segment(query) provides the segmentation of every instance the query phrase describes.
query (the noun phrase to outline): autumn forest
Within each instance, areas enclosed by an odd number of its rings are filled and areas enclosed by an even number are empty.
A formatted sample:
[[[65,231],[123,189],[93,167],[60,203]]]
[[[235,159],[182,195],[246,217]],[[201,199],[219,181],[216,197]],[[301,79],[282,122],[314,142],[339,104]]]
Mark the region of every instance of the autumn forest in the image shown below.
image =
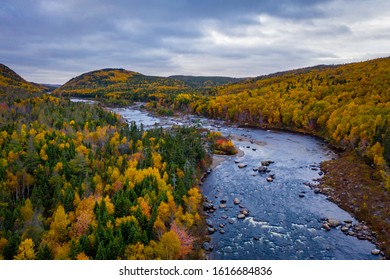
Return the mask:
[[[149,130],[135,124],[128,125],[121,117],[104,108],[116,106],[126,106],[136,101],[145,102],[144,108],[155,114],[172,115],[194,114],[226,121],[233,124],[250,127],[293,131],[318,136],[338,151],[347,152],[352,160],[361,160],[380,190],[365,195],[380,198],[390,196],[390,58],[381,58],[363,62],[340,65],[323,65],[246,79],[183,76],[163,77],[148,76],[121,69],[106,69],[90,72],[77,77],[53,91],[44,86],[27,82],[3,64],[0,69],[0,259],[198,259],[203,257],[199,237],[204,233],[204,218],[202,212],[202,193],[198,186],[198,180],[209,166],[211,159],[210,153],[233,154],[237,152],[231,141],[216,133],[212,133],[193,127],[154,128]],[[385,222],[387,211],[378,230],[382,241],[388,244],[390,226]],[[69,97],[89,98],[98,101],[98,105],[70,102]]]

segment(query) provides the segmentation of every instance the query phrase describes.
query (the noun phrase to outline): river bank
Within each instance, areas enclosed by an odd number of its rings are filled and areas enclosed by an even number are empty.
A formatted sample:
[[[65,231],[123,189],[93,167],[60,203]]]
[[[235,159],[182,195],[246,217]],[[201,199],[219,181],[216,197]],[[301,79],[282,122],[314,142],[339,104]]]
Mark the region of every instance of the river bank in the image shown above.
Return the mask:
[[[265,255],[256,255],[259,249],[248,254],[244,251],[234,252],[240,254],[239,258],[270,258],[271,254],[275,258],[288,259],[292,258],[296,248],[300,248],[300,255],[296,258],[333,259],[365,259],[371,258],[362,251],[370,253],[372,251],[366,243],[358,254],[354,253],[360,245],[351,239],[358,240],[351,235],[345,241],[340,235],[342,226],[338,226],[338,231],[333,230],[326,235],[327,230],[320,226],[328,222],[329,218],[338,218],[343,221],[351,219],[349,217],[323,202],[323,199],[316,197],[301,186],[301,178],[291,178],[292,173],[303,174],[303,178],[311,172],[310,178],[315,178],[319,170],[319,163],[331,159],[317,156],[319,146],[310,140],[301,140],[311,136],[297,135],[278,137],[286,133],[280,131],[272,132],[262,131],[260,137],[253,137],[252,132],[256,133],[257,129],[250,129],[248,134],[246,130],[224,125],[223,121],[205,120],[199,117],[185,116],[178,118],[153,116],[145,117],[145,115],[136,113],[128,115],[125,118],[139,121],[145,125],[153,125],[156,121],[159,125],[180,124],[188,125],[195,124],[217,130],[225,131],[240,147],[240,154],[228,157],[214,156],[215,160],[211,167],[217,170],[215,179],[213,170],[211,177],[211,184],[217,183],[218,193],[211,193],[209,199],[216,200],[225,191],[228,196],[233,195],[240,196],[241,200],[246,201],[244,207],[250,208],[251,215],[241,221],[244,225],[237,224],[239,230],[249,231],[250,238],[235,240],[243,243],[243,247],[249,245],[251,251],[254,247],[253,240],[260,242]],[[289,154],[291,149],[296,151],[295,159],[282,157],[274,166],[277,173],[277,178],[274,183],[277,188],[272,185],[264,185],[264,181],[253,184],[253,180],[247,178],[262,178],[261,174],[246,174],[252,177],[238,177],[239,173],[250,171],[250,162],[248,167],[238,170],[231,166],[233,159],[257,155],[253,160],[252,165],[259,163],[259,159],[265,157],[271,141],[282,142],[275,150],[278,154]],[[305,206],[298,202],[300,198],[311,200],[313,207],[318,206],[318,202],[330,211],[331,215],[324,216],[320,219],[316,213],[317,209],[307,209],[299,216],[294,213],[282,214],[287,216],[286,220],[282,218],[280,211],[289,204],[294,212],[300,212],[299,207]],[[324,246],[327,242],[338,244],[340,237],[344,248],[355,248],[349,253],[342,247],[342,255],[338,252],[341,248],[333,248],[332,245]],[[274,255],[280,246],[280,242],[289,246],[291,250],[286,254]],[[236,176],[235,181],[226,181],[227,190],[221,183],[227,177]],[[219,209],[215,212],[234,210],[234,206],[229,206]],[[306,252],[299,241],[307,247],[314,246],[313,252]],[[337,192],[334,192],[334,198],[329,199],[340,205]],[[253,225],[261,231],[255,233],[247,227]],[[232,249],[231,245],[226,245],[223,249],[223,254]],[[361,219],[346,207],[342,207],[359,220]],[[260,213],[256,214],[257,208],[264,209],[265,216]],[[236,258],[237,256],[228,253],[224,258]],[[369,239],[372,235],[365,239],[376,243],[376,237]],[[337,163],[331,162],[329,163],[337,170]],[[329,183],[327,187],[321,187],[323,194],[329,187]],[[218,177],[221,170],[222,167],[224,176]],[[253,197],[262,204],[255,201],[248,203]],[[226,237],[231,234],[226,227]],[[273,222],[273,215],[280,219]],[[323,168],[326,175],[332,173]],[[125,108],[123,112],[117,112],[121,114],[128,113]],[[269,203],[263,199],[267,198],[273,202]],[[210,179],[208,178],[205,185],[210,184]],[[309,245],[311,237],[315,242]],[[302,141],[298,146],[294,146],[298,141]],[[305,155],[305,150],[309,150],[309,154]],[[360,223],[352,219],[355,225]],[[364,228],[368,225],[360,222]],[[265,193],[257,188],[264,188]],[[237,220],[232,213],[232,219]],[[222,221],[219,225],[227,224]],[[276,240],[281,237],[285,240]],[[297,195],[296,190],[301,190]],[[242,199],[244,195],[249,197]],[[350,195],[354,196],[353,190]],[[286,145],[290,147],[286,150]],[[288,218],[292,215],[293,219]],[[286,174],[282,175],[287,170]]]
[[[321,169],[325,174],[319,181],[318,189],[324,194],[328,196],[329,200],[337,204],[338,206],[347,211],[358,220],[360,221],[354,230],[344,228],[344,233],[352,235],[360,239],[366,239],[374,243],[381,251],[375,251],[372,253],[377,253],[389,260],[390,254],[390,193],[383,188],[380,180],[376,179],[373,170],[359,157],[351,152],[344,152],[332,160],[321,163]]]

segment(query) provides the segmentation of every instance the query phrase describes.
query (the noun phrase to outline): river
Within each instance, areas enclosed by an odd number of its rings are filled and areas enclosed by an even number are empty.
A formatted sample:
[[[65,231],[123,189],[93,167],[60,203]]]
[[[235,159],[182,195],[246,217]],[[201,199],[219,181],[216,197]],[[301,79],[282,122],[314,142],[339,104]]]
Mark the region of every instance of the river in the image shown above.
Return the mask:
[[[204,196],[214,205],[215,211],[209,211],[207,221],[211,230],[209,246],[213,248],[206,256],[210,259],[269,259],[273,260],[314,259],[318,260],[341,259],[378,259],[379,257],[371,254],[371,250],[375,249],[375,245],[366,240],[360,240],[355,237],[344,234],[340,229],[341,225],[326,231],[321,225],[329,218],[354,224],[358,222],[349,214],[327,199],[324,195],[315,193],[306,183],[315,184],[315,180],[321,176],[319,166],[321,162],[336,156],[322,141],[310,136],[285,132],[232,127],[224,124],[223,122],[194,117],[186,117],[182,119],[151,116],[135,107],[111,109],[130,122],[142,123],[145,127],[179,125],[199,125],[233,137],[235,145],[241,152],[234,156],[217,156],[219,163],[207,177],[201,188]],[[273,161],[267,167],[267,172],[262,173],[252,170],[262,165],[261,161]],[[272,182],[266,181],[270,174],[274,175]],[[237,217],[244,211],[250,212],[243,216]],[[239,203],[234,204],[234,199],[238,199]],[[240,169],[239,164],[247,165]]]

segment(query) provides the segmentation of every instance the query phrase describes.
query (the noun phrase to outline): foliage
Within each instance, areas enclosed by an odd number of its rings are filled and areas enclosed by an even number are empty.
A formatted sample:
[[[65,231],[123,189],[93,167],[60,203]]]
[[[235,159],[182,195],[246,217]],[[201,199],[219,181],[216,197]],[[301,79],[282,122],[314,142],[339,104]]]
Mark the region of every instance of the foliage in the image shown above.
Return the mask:
[[[199,194],[195,187],[205,154],[200,135],[194,128],[180,127],[165,130],[158,128],[147,131],[133,124],[129,126],[116,115],[94,105],[75,103],[48,95],[36,97],[27,96],[23,98],[7,95],[0,103],[0,259],[110,259],[137,258],[141,247],[147,252],[142,253],[148,258],[184,258],[191,250],[191,228],[199,222],[197,211],[200,203]],[[172,227],[176,223],[180,223],[180,229]]]
[[[225,137],[219,132],[209,132],[208,134],[208,138],[211,144],[211,148],[213,152],[213,153],[218,154],[229,155],[233,155],[237,153],[237,150],[231,140]]]
[[[44,91],[44,89],[38,85],[33,84],[26,81],[21,77],[5,65],[0,64],[0,96],[13,93],[13,95],[18,94],[25,94],[40,93]]]
[[[369,159],[376,167],[378,176],[383,178],[386,186],[390,189],[390,177],[388,168],[390,161],[390,58],[382,58],[369,61],[336,66],[323,66],[291,71],[247,80],[243,82],[218,87],[215,95],[188,95],[184,98],[178,94],[173,104],[179,104],[175,107],[182,109],[185,102],[185,110],[191,113],[203,114],[213,118],[220,118],[244,125],[278,128],[303,132],[317,135],[327,139],[334,145],[345,149],[356,150],[360,155]]]

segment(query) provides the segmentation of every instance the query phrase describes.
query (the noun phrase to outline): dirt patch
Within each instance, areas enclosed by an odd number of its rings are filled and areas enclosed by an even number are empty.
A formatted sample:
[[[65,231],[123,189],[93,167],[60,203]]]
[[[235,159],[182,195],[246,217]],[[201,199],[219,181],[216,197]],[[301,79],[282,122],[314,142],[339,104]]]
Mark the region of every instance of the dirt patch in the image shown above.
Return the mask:
[[[320,179],[320,183],[319,187],[322,193],[326,194],[329,198],[332,201],[348,212],[358,220],[368,226],[374,237],[372,241],[375,244],[383,251],[388,260],[390,257],[390,192],[383,187],[383,183],[375,175],[375,170],[366,164],[362,158],[351,152],[340,153],[340,156],[336,159],[321,163],[321,168],[324,173],[324,177]]]

